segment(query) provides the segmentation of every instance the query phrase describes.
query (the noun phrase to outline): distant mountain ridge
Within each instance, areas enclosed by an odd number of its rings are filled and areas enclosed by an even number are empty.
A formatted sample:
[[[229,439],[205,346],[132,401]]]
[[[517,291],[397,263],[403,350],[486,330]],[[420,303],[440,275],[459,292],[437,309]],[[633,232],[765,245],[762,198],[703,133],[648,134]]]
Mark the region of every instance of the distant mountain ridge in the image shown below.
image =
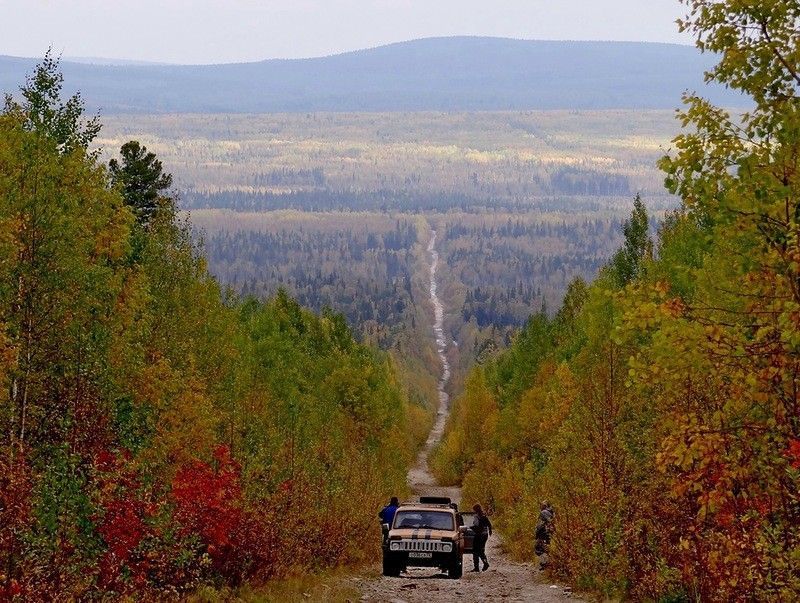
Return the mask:
[[[660,109],[677,107],[684,90],[698,90],[716,103],[727,106],[747,106],[741,96],[722,87],[704,85],[703,73],[715,63],[713,55],[702,55],[693,47],[668,44],[628,42],[556,42],[477,37],[425,38],[325,57],[306,59],[278,59],[249,63],[193,66],[169,65],[100,65],[63,61],[62,66],[68,91],[80,89],[90,109],[110,113],[228,112],[233,113],[339,111],[450,111],[568,109]],[[0,56],[0,91],[15,92],[38,60]]]

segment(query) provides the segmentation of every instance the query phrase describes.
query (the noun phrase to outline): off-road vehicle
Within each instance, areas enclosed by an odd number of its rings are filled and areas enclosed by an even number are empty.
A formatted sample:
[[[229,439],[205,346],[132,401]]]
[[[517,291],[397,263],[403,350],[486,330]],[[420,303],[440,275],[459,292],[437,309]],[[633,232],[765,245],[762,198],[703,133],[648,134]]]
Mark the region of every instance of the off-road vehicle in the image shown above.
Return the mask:
[[[388,576],[397,576],[409,567],[437,567],[454,579],[461,578],[463,570],[463,554],[472,550],[464,541],[470,530],[463,525],[463,517],[458,513],[457,506],[447,497],[421,497],[419,502],[403,503],[398,507],[391,525],[384,524],[383,563],[383,575]]]

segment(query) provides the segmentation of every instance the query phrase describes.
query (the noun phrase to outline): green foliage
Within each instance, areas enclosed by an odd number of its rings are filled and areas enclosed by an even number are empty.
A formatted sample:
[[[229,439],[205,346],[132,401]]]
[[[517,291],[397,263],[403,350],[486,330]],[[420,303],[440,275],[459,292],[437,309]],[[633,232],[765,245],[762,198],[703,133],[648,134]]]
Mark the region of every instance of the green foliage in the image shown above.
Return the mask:
[[[458,466],[466,498],[491,502],[510,543],[530,542],[538,500],[549,499],[556,508],[556,531],[550,550],[551,572],[608,597],[619,596],[639,600],[795,600],[800,592],[795,566],[799,547],[800,427],[796,378],[800,365],[798,193],[798,112],[796,67],[800,56],[796,28],[800,7],[797,2],[686,1],[691,10],[681,27],[698,35],[700,49],[721,52],[721,61],[708,77],[752,96],[755,108],[736,123],[726,112],[693,95],[680,115],[687,130],[675,140],[676,154],[662,159],[668,189],[682,197],[684,207],[668,217],[660,230],[656,257],[650,257],[645,212],[638,206],[625,228],[626,245],[584,293],[577,285],[550,329],[549,352],[535,363],[517,353],[516,343],[496,361],[503,383],[525,376],[529,385],[509,398],[489,386],[481,396],[468,388],[459,401],[435,467]],[[496,375],[491,364],[470,378],[479,383]],[[481,442],[469,450],[454,445],[462,441]],[[479,422],[464,421],[483,408]],[[531,556],[527,547],[515,547],[516,554]]]
[[[708,72],[706,81],[715,81],[751,96],[759,107],[790,100],[795,97],[800,79],[797,69],[799,63],[797,22],[800,17],[800,6],[794,1],[770,0],[763,2],[702,0],[681,0],[688,8],[689,14],[679,22],[680,30],[692,34],[697,40],[699,50],[720,54],[720,58],[715,67]]]
[[[624,240],[622,248],[613,255],[611,262],[611,268],[619,286],[623,287],[635,279],[639,272],[643,260],[652,253],[653,245],[649,235],[649,223],[647,211],[640,197],[637,193],[631,217],[625,223],[623,227]]]
[[[408,400],[390,356],[356,342],[343,317],[334,313],[312,314],[283,292],[266,302],[226,294],[209,274],[188,225],[177,217],[173,206],[158,199],[158,211],[143,213],[122,195],[131,171],[144,170],[149,184],[142,189],[145,206],[169,179],[156,159],[131,145],[114,178],[85,148],[80,113],[46,122],[13,105],[0,119],[0,465],[0,598],[36,599],[109,597],[170,598],[205,584],[234,586],[245,580],[256,582],[290,571],[315,569],[359,561],[378,552],[373,510],[387,497],[405,490],[405,473],[418,440],[408,423],[428,416]],[[61,84],[47,58],[41,72]],[[336,520],[322,522],[321,509]],[[146,214],[146,229],[135,223]]]
[[[53,139],[62,153],[68,153],[76,149],[86,150],[99,132],[101,127],[98,116],[84,121],[84,102],[78,92],[65,101],[61,99],[63,76],[59,69],[60,58],[53,58],[49,49],[41,63],[36,66],[34,73],[19,90],[24,100],[18,105],[9,94],[6,98],[5,113],[17,111],[23,116],[23,125],[27,130],[36,132]]]

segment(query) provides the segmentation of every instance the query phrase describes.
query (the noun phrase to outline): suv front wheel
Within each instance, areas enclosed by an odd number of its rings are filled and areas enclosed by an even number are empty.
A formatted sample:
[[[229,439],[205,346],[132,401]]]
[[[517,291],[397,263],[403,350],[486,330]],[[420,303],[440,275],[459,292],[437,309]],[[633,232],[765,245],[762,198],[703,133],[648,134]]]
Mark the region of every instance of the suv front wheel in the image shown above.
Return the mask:
[[[461,556],[457,554],[452,561],[448,569],[448,577],[451,579],[460,579],[463,574],[463,562]]]
[[[382,572],[384,576],[391,577],[398,577],[400,574],[401,568],[392,563],[384,555],[382,566]]]

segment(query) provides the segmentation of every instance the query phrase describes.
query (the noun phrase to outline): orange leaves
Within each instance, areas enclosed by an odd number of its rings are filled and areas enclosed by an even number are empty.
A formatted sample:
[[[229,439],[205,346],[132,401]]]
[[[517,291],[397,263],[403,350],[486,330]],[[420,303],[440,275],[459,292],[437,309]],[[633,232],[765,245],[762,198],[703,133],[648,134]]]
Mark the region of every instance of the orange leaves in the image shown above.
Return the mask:
[[[168,462],[177,464],[199,455],[209,454],[216,438],[214,431],[218,417],[213,401],[206,390],[205,380],[192,369],[187,370],[188,375],[174,370],[164,358],[158,357],[150,365],[143,368],[141,374],[135,378],[134,385],[138,385],[142,389],[135,388],[133,392],[141,397],[141,402],[151,407],[158,413],[159,421],[156,427],[156,436],[149,450],[145,453],[147,457],[160,463]]]

